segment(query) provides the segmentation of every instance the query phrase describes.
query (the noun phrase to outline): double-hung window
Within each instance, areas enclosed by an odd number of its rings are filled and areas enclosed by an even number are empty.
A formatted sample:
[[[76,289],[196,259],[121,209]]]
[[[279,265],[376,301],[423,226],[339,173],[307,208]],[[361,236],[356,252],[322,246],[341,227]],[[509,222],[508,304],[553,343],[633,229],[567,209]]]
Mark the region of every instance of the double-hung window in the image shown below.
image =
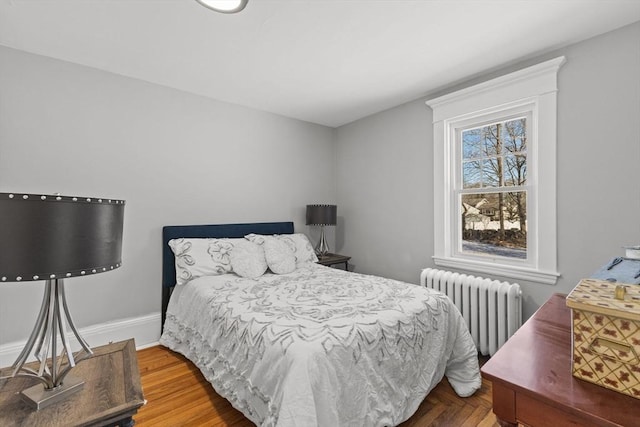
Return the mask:
[[[433,110],[434,132],[434,262],[438,265],[551,284],[557,280],[556,261],[556,110],[557,72],[565,59],[561,57],[428,101]]]
[[[527,151],[527,142],[533,115],[532,106],[526,105],[521,108],[500,111],[496,114],[475,118],[465,125],[455,128],[454,146],[452,198],[456,212],[452,218],[454,249],[457,255],[482,261],[492,257],[513,265],[526,264],[534,250],[535,239],[527,241],[529,221],[535,225],[536,221],[529,218],[528,200],[531,195],[531,181],[527,179],[527,169],[530,161]]]

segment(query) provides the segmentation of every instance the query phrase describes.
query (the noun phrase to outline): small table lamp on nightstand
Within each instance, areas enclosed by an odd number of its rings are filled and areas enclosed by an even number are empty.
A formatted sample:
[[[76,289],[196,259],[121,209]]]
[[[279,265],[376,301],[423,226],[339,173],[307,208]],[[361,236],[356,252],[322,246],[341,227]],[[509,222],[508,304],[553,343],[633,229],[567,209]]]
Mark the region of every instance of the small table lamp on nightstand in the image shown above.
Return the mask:
[[[12,366],[8,377],[23,376],[37,379],[42,383],[21,391],[22,398],[36,410],[64,399],[82,388],[83,381],[68,374],[76,363],[92,355],[92,351],[79,333],[68,310],[64,287],[63,278],[91,275],[112,270],[120,267],[124,210],[124,200],[30,194],[0,193],[0,282],[16,282],[42,280],[46,281],[43,301],[34,328],[24,348]],[[74,357],[69,343],[67,326],[71,331],[82,348]],[[39,369],[31,369],[25,364],[32,351],[39,364]],[[62,351],[57,355],[58,344]]]
[[[329,252],[329,247],[326,241],[324,230],[324,226],[335,226],[337,222],[337,205],[314,204],[312,205],[307,205],[306,210],[306,225],[319,225],[321,228],[321,234],[320,239],[315,249],[317,256],[321,258]]]

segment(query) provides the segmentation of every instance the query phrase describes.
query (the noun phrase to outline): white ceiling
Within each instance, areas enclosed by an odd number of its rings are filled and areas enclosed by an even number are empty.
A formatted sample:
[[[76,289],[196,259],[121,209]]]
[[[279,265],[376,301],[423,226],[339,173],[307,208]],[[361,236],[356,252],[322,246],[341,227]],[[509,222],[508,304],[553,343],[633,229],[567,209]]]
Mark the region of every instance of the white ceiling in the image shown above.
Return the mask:
[[[191,0],[0,0],[0,45],[76,63],[217,99],[324,125],[335,127],[420,97],[458,81],[515,61],[552,50],[640,20],[640,0],[251,0],[243,12],[233,15],[216,13]]]

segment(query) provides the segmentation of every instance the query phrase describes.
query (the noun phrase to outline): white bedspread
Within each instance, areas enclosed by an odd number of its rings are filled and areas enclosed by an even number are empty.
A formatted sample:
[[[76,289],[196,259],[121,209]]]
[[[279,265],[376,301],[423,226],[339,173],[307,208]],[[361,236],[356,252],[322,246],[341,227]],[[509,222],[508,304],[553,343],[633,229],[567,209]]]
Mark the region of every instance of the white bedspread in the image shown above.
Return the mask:
[[[267,274],[256,280],[244,279],[232,274],[202,277],[176,288],[171,298],[161,344],[181,353],[194,362],[218,392],[255,423],[262,426],[394,426],[409,418],[416,410],[429,391],[446,375],[456,392],[461,396],[472,395],[481,385],[476,348],[461,316],[445,295],[426,288],[393,280],[347,272],[315,264],[286,275]]]

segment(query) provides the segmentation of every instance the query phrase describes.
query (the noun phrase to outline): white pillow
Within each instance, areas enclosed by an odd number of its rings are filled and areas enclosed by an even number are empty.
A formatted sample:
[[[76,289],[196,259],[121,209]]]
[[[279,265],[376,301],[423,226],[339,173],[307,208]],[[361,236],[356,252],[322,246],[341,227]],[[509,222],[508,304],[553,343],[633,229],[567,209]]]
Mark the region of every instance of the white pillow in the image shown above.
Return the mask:
[[[235,243],[234,247],[230,254],[230,260],[233,272],[242,277],[254,279],[263,275],[268,267],[263,247],[250,241],[245,240]]]
[[[180,238],[176,239],[171,239],[168,243],[172,250],[175,256],[176,280],[176,284],[181,285],[196,277],[211,275],[218,275],[227,273],[231,271],[230,255],[235,243],[245,239],[225,239],[203,238]]]
[[[296,267],[296,260],[294,250],[286,242],[279,239],[275,236],[267,236],[251,234],[244,237],[248,239],[248,240],[263,247],[267,264],[270,270],[276,274],[286,274],[295,271]]]
[[[285,241],[293,248],[296,261],[297,268],[299,268],[318,261],[317,256],[310,242],[305,234],[299,233],[292,234],[283,234],[276,236],[281,240]]]

